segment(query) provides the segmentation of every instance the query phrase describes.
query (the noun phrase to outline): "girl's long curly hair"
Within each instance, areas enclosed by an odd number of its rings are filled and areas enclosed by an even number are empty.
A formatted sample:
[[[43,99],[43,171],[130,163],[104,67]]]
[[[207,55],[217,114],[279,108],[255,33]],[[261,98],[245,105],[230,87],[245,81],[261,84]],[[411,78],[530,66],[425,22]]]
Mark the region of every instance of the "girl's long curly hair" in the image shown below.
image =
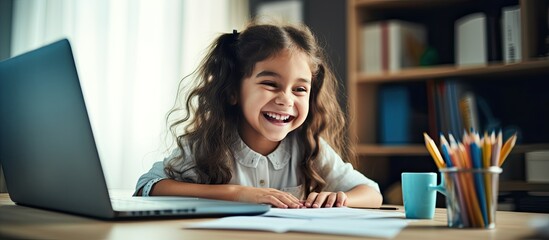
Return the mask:
[[[319,173],[316,165],[321,153],[319,138],[323,139],[347,162],[356,163],[356,156],[348,146],[349,140],[346,131],[346,118],[337,100],[337,96],[342,93],[339,83],[327,64],[324,53],[310,30],[305,26],[261,24],[252,23],[241,33],[234,32],[220,35],[213,43],[196,72],[196,85],[188,95],[183,108],[174,107],[168,114],[167,119],[170,131],[175,138],[181,154],[171,159],[164,169],[169,177],[206,184],[226,184],[231,180],[233,165],[235,161],[232,148],[239,137],[237,132],[239,121],[245,121],[241,116],[241,109],[234,101],[239,95],[242,80],[250,76],[256,63],[274,56],[285,49],[301,51],[309,57],[313,77],[309,100],[310,108],[307,118],[303,124],[294,131],[303,153],[300,166],[306,196],[311,192],[321,192],[326,183]],[[176,167],[182,162],[185,142],[194,157],[195,166],[189,169],[180,169]],[[196,179],[183,179],[181,174],[190,170],[196,173]],[[178,133],[183,129],[183,133]]]

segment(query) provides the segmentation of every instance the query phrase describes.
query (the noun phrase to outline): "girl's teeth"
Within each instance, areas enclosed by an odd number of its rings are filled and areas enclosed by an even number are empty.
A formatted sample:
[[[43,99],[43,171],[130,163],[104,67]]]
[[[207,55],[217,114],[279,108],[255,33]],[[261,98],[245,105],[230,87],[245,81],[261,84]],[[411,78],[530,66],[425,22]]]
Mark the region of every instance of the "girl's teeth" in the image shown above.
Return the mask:
[[[267,113],[268,116],[272,118],[277,120],[281,120],[283,121],[288,119],[289,117],[289,115],[283,116],[279,114],[271,113]]]

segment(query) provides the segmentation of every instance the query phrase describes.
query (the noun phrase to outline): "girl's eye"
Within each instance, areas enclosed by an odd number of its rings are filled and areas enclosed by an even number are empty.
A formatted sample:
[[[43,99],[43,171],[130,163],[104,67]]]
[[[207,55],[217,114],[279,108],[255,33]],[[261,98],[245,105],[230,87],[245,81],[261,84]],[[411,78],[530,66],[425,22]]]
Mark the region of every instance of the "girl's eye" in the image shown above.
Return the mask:
[[[274,82],[268,81],[264,81],[259,84],[264,85],[270,88],[276,88],[277,86],[278,85]]]
[[[300,92],[307,92],[307,89],[304,87],[298,87],[293,91]]]

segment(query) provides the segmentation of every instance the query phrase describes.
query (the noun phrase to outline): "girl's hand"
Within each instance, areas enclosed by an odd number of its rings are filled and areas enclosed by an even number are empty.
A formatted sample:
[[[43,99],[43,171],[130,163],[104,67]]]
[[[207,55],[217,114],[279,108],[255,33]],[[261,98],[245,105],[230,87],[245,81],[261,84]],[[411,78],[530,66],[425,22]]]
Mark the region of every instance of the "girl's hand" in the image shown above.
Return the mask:
[[[246,202],[259,203],[269,204],[275,207],[280,208],[299,208],[304,207],[302,202],[297,198],[291,194],[286,192],[271,188],[264,188],[246,187],[242,186],[242,188],[238,190],[237,197],[238,201]]]
[[[321,193],[314,192],[310,193],[307,198],[305,203],[305,207],[312,208],[319,208],[323,207],[326,208],[346,206],[347,196],[344,192],[340,191],[338,192],[319,192]]]

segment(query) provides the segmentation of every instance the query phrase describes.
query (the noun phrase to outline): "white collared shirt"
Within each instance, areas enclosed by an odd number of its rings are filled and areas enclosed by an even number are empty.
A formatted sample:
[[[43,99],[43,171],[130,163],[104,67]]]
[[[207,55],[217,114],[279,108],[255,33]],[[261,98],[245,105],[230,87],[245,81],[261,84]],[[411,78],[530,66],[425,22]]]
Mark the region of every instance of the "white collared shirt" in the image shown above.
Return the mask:
[[[233,174],[229,184],[234,184],[264,188],[273,188],[288,192],[299,198],[303,198],[303,191],[300,177],[302,173],[299,167],[301,153],[297,139],[294,134],[289,134],[272,153],[264,156],[250,149],[240,138],[234,150],[236,164],[234,164]],[[359,185],[367,185],[375,189],[380,192],[378,184],[365,176],[353,168],[351,164],[343,162],[339,155],[321,138],[320,145],[321,151],[319,155],[318,163],[319,173],[327,183],[323,191],[335,192],[340,191],[346,192]],[[143,187],[142,196],[148,196],[153,185],[157,182],[163,179],[169,178],[164,171],[165,164],[167,164],[169,160],[178,155],[179,150],[175,150],[173,154],[162,161],[156,162],[150,170],[139,178],[136,187],[136,192]],[[191,153],[189,145],[185,143],[184,148],[183,161],[176,165],[175,169],[179,170],[188,169],[194,165],[194,158]],[[194,170],[184,172],[185,176],[179,176],[174,180],[191,179],[195,181],[197,180]]]

